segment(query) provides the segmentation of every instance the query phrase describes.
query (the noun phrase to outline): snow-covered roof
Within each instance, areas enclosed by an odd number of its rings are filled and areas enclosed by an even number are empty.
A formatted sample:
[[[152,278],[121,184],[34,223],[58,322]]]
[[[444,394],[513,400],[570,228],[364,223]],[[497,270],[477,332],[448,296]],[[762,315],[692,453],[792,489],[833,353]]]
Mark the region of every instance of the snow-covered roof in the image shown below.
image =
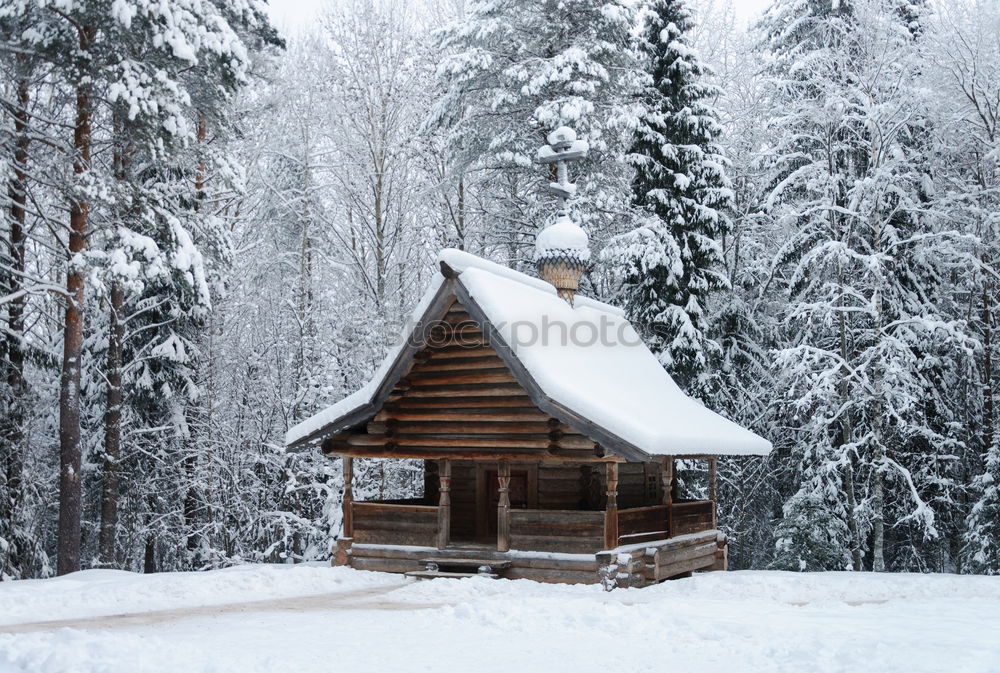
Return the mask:
[[[447,249],[440,253],[440,261],[458,273],[458,291],[470,298],[489,325],[483,330],[503,342],[493,344],[501,357],[516,358],[512,371],[525,388],[538,391],[559,415],[583,420],[588,427],[577,429],[585,434],[611,435],[627,447],[649,455],[767,455],[772,443],[714,412],[683,393],[644,344],[618,308],[578,295],[573,307],[557,296],[555,288],[548,283],[460,251]],[[352,414],[374,415],[375,396],[403,353],[399,348],[389,355],[372,380],[357,392],[289,430],[285,439],[288,446],[321,439],[315,435],[327,427],[332,433],[345,429],[344,420],[357,424],[367,419]],[[444,278],[439,276],[414,312],[414,325],[423,316],[439,293]],[[473,307],[465,307],[475,319]]]

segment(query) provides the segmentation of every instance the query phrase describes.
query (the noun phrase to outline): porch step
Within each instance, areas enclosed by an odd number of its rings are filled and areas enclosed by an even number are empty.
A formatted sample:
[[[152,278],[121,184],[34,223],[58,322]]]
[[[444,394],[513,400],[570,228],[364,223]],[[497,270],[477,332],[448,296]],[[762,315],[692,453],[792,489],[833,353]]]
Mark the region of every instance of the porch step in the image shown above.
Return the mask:
[[[428,567],[435,566],[440,569],[473,574],[478,574],[481,567],[488,567],[490,573],[507,569],[511,566],[510,560],[497,560],[473,558],[458,558],[436,557],[421,559],[420,563]]]
[[[405,573],[406,576],[421,579],[448,578],[486,577],[493,579],[497,579],[498,575],[494,573],[481,573],[475,572],[471,573],[465,572],[457,572],[433,571],[425,570],[423,571],[410,571]]]

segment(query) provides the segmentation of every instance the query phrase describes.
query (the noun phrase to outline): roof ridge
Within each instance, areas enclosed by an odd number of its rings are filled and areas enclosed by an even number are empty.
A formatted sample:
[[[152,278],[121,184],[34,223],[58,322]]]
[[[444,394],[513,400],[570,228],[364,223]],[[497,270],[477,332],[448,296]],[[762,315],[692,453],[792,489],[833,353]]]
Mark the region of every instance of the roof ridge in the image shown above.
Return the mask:
[[[453,248],[443,248],[438,255],[438,261],[443,262],[459,273],[470,268],[482,270],[528,286],[548,294],[557,295],[557,289],[548,282],[541,279],[467,252]],[[619,317],[624,317],[623,309],[584,295],[575,294],[575,304],[577,308],[584,307],[609,313]]]

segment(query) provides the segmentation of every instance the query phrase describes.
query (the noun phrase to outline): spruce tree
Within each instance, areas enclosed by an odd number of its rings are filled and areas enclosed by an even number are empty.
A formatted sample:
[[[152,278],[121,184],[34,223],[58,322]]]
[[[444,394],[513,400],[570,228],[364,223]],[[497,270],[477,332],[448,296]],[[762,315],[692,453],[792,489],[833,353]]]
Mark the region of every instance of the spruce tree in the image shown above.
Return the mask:
[[[976,478],[973,484],[979,495],[968,518],[965,551],[969,572],[996,575],[1000,574],[1000,446],[994,443],[987,451],[983,473]]]
[[[716,142],[721,130],[710,101],[718,92],[707,80],[707,70],[689,44],[687,36],[692,27],[691,15],[681,0],[656,0],[647,18],[642,46],[651,79],[644,93],[645,109],[628,159],[636,171],[632,185],[633,201],[645,216],[640,226],[611,243],[605,257],[624,269],[623,296],[629,315],[661,362],[682,387],[694,395],[704,391],[706,370],[718,346],[710,339],[705,310],[712,292],[727,287],[719,241],[726,229],[725,209],[732,196],[724,169],[726,163]]]
[[[822,474],[824,480],[801,478],[801,488],[815,491],[831,516],[842,518],[848,528],[853,568],[920,568],[921,547],[939,540],[938,504],[948,501],[955,484],[947,466],[962,449],[953,408],[942,392],[941,380],[955,380],[970,347],[960,323],[952,319],[940,284],[957,258],[953,243],[959,237],[930,194],[926,170],[928,125],[916,83],[922,60],[909,27],[885,0],[862,0],[848,4],[778,2],[763,21],[772,54],[773,142],[764,157],[769,168],[766,210],[786,241],[774,261],[786,284],[785,345],[773,355],[778,378],[777,405],[797,435],[793,454],[801,457],[801,475]]]

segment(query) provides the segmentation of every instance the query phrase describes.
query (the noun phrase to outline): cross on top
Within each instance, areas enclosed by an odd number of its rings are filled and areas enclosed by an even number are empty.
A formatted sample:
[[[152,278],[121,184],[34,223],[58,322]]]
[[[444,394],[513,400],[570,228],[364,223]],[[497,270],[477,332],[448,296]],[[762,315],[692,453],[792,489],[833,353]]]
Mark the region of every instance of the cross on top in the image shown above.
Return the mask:
[[[560,199],[559,214],[566,214],[566,201],[576,194],[576,185],[569,182],[567,166],[568,162],[578,161],[586,157],[589,150],[589,144],[584,140],[578,140],[575,130],[565,126],[561,126],[547,135],[548,144],[541,147],[537,152],[536,161],[542,164],[550,164],[555,163],[557,167],[557,181],[549,183],[549,191]]]

